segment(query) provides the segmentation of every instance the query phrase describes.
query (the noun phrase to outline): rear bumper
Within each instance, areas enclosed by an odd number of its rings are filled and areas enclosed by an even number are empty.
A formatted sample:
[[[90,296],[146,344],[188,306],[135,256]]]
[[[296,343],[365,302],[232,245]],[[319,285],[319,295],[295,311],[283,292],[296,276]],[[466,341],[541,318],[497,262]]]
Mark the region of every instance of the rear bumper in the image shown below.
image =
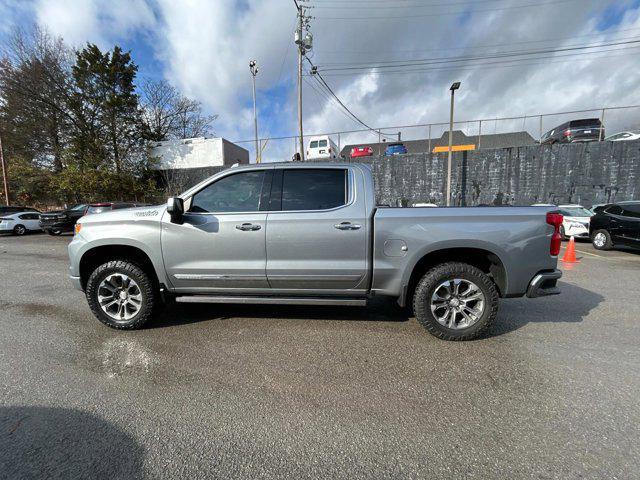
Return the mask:
[[[65,221],[45,220],[40,220],[39,225],[44,230],[60,230],[65,232],[69,231],[73,231],[75,223],[75,221],[63,220]]]
[[[543,271],[535,275],[528,286],[526,296],[530,298],[535,298],[543,296],[556,295],[560,293],[560,291],[557,286],[557,280],[562,277],[562,272],[556,268],[555,270]]]

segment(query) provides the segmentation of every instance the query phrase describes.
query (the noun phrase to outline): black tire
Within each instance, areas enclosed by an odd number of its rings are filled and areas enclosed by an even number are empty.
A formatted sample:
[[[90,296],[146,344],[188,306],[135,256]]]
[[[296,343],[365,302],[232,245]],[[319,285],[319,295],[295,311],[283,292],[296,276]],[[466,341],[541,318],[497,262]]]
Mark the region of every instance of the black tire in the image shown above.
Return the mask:
[[[151,277],[137,265],[126,260],[112,260],[97,267],[90,276],[85,289],[87,300],[92,313],[103,323],[111,328],[128,330],[139,329],[153,317],[160,304],[158,292]],[[141,308],[130,320],[116,320],[103,311],[98,300],[98,290],[102,281],[114,273],[118,273],[126,275],[132,279],[138,284],[142,298]]]
[[[16,235],[20,236],[25,235],[27,230],[26,229],[23,225],[19,224],[15,226],[13,230],[13,234]]]
[[[593,232],[591,239],[593,245],[595,249],[600,250],[609,250],[613,247],[613,243],[610,235],[608,231],[603,229],[600,229]],[[601,237],[599,237],[600,234],[604,235],[604,242],[599,241]],[[598,237],[598,239],[595,238]]]
[[[489,328],[496,317],[498,311],[499,297],[496,286],[490,277],[479,269],[466,263],[451,262],[439,265],[426,272],[416,287],[413,298],[413,307],[416,318],[421,325],[434,336],[444,340],[460,341],[476,339],[484,334]],[[462,279],[474,283],[484,295],[485,304],[480,318],[468,327],[457,329],[450,328],[438,322],[431,310],[431,299],[438,288],[442,283],[454,279]],[[456,314],[454,318],[460,318]]]
[[[52,236],[57,236],[61,234],[62,232],[61,230],[57,229],[48,229],[46,230],[47,234],[48,234]]]

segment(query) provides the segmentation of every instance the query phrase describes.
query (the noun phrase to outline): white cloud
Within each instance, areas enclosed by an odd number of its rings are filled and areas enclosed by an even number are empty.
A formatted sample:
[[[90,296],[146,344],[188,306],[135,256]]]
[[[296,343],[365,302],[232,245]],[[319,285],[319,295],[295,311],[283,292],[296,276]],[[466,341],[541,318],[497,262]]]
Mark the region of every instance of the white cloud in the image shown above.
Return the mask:
[[[152,28],[155,21],[153,12],[149,5],[143,0],[38,0],[34,6],[38,24],[45,26],[54,34],[62,37],[70,44],[74,46],[81,46],[88,42],[96,43],[101,47],[109,48],[114,39],[127,37],[140,28]]]
[[[202,101],[210,112],[220,114],[215,131],[231,139],[252,138],[251,89],[248,61],[255,58],[261,67],[257,80],[261,133],[296,133],[295,56],[292,40],[296,14],[292,1],[280,0],[166,0],[104,1],[38,0],[35,5],[38,21],[77,45],[89,40],[102,44],[143,32],[148,35],[164,76],[188,95]],[[367,69],[357,76],[330,76],[328,71],[325,78],[342,100],[368,124],[378,126],[447,121],[449,104],[448,87],[454,80],[464,82],[456,100],[457,119],[485,118],[640,103],[640,57],[635,49],[590,56],[532,61],[506,68],[488,65],[389,75]],[[599,42],[640,36],[639,8],[629,0],[588,0],[528,8],[428,17],[390,18],[414,13],[458,11],[465,7],[377,10],[313,9],[312,29],[315,42],[312,60],[316,65],[441,57]],[[318,101],[315,91],[304,84],[305,132],[312,133],[360,128],[323,97]],[[607,7],[630,8],[619,24],[596,36],[603,12]],[[274,159],[291,158],[293,141],[270,141],[266,156]],[[482,126],[485,131],[528,128],[534,134],[538,128],[537,119]],[[607,126],[616,129],[640,117],[640,111],[608,115]],[[379,20],[325,20],[322,16],[359,18],[365,16],[386,16]],[[405,138],[427,136],[425,128],[402,131]],[[551,127],[563,118],[546,118],[545,127]],[[469,133],[475,133],[477,125],[468,126]],[[363,135],[370,142],[375,136]],[[279,80],[287,80],[276,89]]]

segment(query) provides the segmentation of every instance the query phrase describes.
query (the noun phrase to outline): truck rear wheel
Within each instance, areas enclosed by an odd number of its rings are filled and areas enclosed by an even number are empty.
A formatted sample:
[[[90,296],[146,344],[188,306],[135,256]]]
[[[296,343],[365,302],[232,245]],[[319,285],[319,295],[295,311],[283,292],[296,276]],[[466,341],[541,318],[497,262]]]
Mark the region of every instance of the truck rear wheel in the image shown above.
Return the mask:
[[[497,288],[489,276],[476,267],[464,263],[452,262],[439,265],[426,272],[415,289],[413,300],[414,313],[419,323],[433,335],[444,340],[469,340],[477,338],[486,332],[497,315],[499,299]]]
[[[159,302],[158,296],[152,280],[148,274],[138,266],[125,260],[112,260],[97,267],[89,277],[86,287],[86,294],[88,302],[93,314],[104,324],[114,329],[139,329],[152,318]]]

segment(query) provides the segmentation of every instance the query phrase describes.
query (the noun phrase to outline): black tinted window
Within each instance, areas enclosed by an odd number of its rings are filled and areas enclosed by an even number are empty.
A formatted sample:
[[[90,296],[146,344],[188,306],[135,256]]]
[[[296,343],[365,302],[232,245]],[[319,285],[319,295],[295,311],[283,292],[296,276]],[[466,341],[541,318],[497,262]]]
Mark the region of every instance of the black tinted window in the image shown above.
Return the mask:
[[[225,177],[204,188],[193,197],[190,212],[210,212],[214,213],[231,212],[248,212],[259,211],[261,195],[265,175],[265,171],[255,171],[235,174]]]
[[[622,215],[627,217],[631,217],[640,218],[640,205],[638,204],[626,204],[622,206]]]
[[[334,208],[345,204],[347,195],[346,180],[346,170],[328,169],[298,169],[294,170],[284,170],[283,175],[282,198],[282,210],[321,210]]]
[[[570,122],[570,127],[573,128],[594,127],[599,127],[601,123],[599,119],[585,119],[583,120],[575,120]]]
[[[617,205],[612,205],[614,206],[611,206],[606,209],[606,213],[617,215],[621,215],[622,213],[622,209],[621,207]]]

